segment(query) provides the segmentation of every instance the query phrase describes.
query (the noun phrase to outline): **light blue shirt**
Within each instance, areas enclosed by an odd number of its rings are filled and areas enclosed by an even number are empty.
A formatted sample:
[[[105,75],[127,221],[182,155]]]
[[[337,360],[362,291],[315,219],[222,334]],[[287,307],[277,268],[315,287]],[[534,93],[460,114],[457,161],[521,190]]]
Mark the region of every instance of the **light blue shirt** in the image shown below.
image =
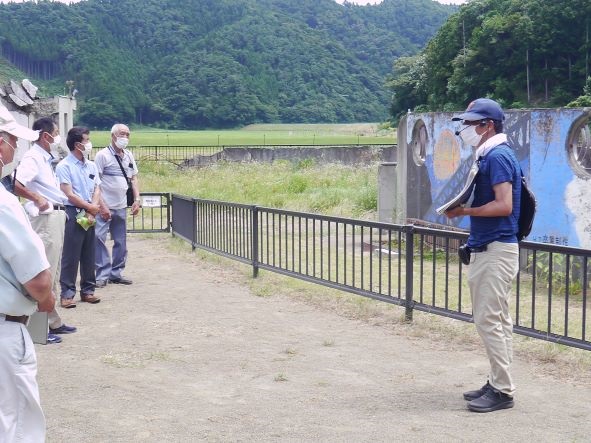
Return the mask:
[[[85,201],[90,203],[95,189],[100,183],[99,175],[96,167],[93,162],[88,160],[82,161],[78,160],[71,152],[66,158],[59,162],[56,168],[56,174],[60,184],[70,184],[74,193]]]

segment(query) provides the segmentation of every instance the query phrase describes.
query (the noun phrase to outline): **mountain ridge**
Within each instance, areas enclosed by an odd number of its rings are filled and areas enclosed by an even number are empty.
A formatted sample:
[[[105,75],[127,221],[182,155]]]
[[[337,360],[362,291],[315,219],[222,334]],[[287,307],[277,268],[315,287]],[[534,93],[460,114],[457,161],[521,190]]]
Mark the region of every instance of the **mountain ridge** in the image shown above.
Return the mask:
[[[331,0],[89,0],[71,5],[49,2],[0,5],[0,44],[3,56],[33,78],[46,79],[58,91],[65,80],[74,80],[80,101],[80,121],[93,127],[104,127],[114,120],[179,128],[233,127],[258,122],[341,122],[384,120],[388,118],[389,94],[383,84],[396,57],[417,53],[456,8],[427,0],[388,0],[373,6],[338,5]],[[16,28],[18,33],[7,32]]]

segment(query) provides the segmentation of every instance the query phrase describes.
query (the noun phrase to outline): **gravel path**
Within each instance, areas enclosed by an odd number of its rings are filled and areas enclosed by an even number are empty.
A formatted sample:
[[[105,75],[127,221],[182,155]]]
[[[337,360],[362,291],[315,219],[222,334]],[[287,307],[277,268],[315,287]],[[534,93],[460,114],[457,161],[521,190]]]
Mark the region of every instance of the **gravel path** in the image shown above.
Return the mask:
[[[97,305],[79,304],[75,310],[61,310],[67,323],[80,328],[58,345],[37,346],[41,395],[48,424],[48,442],[326,441],[331,442],[459,441],[498,442],[508,441],[569,442],[591,441],[591,385],[588,377],[560,378],[539,370],[536,364],[516,357],[515,374],[518,385],[515,409],[479,415],[467,411],[461,392],[480,386],[486,378],[487,363],[480,347],[467,346],[468,350],[449,350],[444,340],[410,337],[394,327],[376,326],[307,304],[279,293],[269,297],[255,297],[248,287],[246,274],[224,266],[225,261],[191,259],[166,247],[170,240],[131,236],[128,276],[136,282],[130,287],[111,285],[97,292],[103,301]]]

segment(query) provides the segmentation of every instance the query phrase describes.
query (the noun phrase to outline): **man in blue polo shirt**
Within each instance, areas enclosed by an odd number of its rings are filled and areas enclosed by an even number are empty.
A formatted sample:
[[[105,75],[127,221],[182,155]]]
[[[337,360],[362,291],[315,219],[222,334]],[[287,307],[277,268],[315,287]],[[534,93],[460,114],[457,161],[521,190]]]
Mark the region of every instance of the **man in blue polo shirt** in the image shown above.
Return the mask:
[[[94,294],[96,282],[94,261],[95,257],[95,230],[94,226],[95,218],[99,211],[100,192],[99,187],[100,181],[96,167],[87,157],[92,148],[89,136],[89,129],[82,127],[73,127],[68,132],[66,143],[71,153],[56,166],[56,173],[61,189],[68,199],[65,205],[67,217],[62,258],[60,281],[61,286],[60,303],[63,308],[72,308],[77,307],[74,299],[76,292],[76,280],[79,264],[80,266],[80,296],[82,301],[95,304],[101,301]],[[90,225],[78,224],[77,218],[83,210]]]
[[[487,412],[513,407],[515,387],[510,372],[513,357],[512,342],[512,321],[509,311],[509,305],[512,283],[518,271],[518,259],[519,255],[517,235],[521,192],[521,169],[512,149],[507,143],[507,137],[503,132],[504,113],[498,102],[481,97],[471,103],[463,114],[452,120],[462,122],[463,128],[458,132],[464,143],[476,147],[475,157],[479,164],[479,171],[475,181],[474,198],[471,207],[459,206],[446,211],[447,217],[470,216],[470,234],[467,245],[471,253],[468,281],[472,299],[474,323],[486,349],[491,368],[487,383],[482,388],[464,393],[464,398],[469,401],[468,408],[476,412]]]

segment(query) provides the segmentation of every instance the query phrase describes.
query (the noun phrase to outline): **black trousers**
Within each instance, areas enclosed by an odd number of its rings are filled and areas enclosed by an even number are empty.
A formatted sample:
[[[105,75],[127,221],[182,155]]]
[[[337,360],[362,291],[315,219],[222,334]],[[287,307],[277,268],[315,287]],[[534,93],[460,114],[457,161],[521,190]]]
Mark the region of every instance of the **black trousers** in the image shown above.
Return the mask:
[[[73,299],[76,293],[76,281],[78,270],[78,265],[80,265],[80,291],[81,295],[89,295],[94,294],[96,284],[95,273],[95,230],[94,226],[85,231],[76,221],[76,217],[78,213],[77,208],[70,206],[66,206],[66,210],[67,218],[65,228],[64,244],[61,263],[61,272],[60,279],[61,291],[60,298]]]

